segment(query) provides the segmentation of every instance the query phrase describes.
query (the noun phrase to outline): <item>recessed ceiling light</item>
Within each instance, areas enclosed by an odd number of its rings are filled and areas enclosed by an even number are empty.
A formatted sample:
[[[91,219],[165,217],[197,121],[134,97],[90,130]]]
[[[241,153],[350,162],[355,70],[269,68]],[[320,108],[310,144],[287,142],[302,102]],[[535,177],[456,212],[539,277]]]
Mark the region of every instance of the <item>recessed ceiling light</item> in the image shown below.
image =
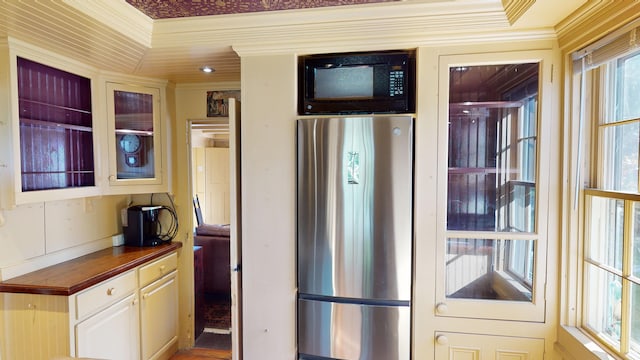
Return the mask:
[[[200,68],[201,71],[205,73],[211,73],[215,71],[216,70],[209,66],[204,66]]]

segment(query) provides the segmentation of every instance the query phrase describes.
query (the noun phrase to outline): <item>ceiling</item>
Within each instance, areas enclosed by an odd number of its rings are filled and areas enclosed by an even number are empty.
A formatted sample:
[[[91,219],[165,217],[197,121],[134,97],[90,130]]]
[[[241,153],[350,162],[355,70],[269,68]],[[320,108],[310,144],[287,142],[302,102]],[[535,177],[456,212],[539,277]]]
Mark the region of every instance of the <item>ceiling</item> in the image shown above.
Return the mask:
[[[181,86],[202,83],[217,83],[219,88],[237,89],[240,82],[241,56],[374,50],[423,46],[444,46],[491,41],[555,38],[553,26],[584,3],[597,0],[377,0],[50,0],[1,0],[0,5],[0,45],[9,38],[58,54],[105,71],[164,79]],[[211,65],[216,71],[209,75],[198,71],[204,65]]]
[[[375,3],[390,2],[400,0],[225,0],[184,0],[162,1],[140,0],[127,0],[125,1],[154,20],[160,19],[215,15],[234,14],[256,12],[328,7]]]

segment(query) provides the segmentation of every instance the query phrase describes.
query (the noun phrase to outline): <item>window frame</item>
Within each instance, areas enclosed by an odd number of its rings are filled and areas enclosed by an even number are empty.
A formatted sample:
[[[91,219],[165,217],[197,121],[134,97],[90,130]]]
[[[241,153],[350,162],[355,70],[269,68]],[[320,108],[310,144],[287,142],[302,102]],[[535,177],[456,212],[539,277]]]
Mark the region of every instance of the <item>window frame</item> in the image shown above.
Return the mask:
[[[572,113],[583,121],[573,139],[578,139],[578,147],[583,146],[584,157],[571,158],[572,167],[577,165],[583,181],[578,180],[574,183],[576,191],[571,195],[575,196],[569,216],[570,222],[578,226],[576,249],[580,249],[575,278],[578,298],[576,304],[578,309],[574,320],[576,326],[610,352],[624,359],[640,359],[640,347],[636,341],[634,353],[629,353],[632,347],[631,340],[631,288],[634,284],[640,287],[640,279],[633,276],[632,266],[633,260],[632,254],[633,238],[632,232],[634,205],[640,203],[640,183],[636,192],[605,189],[606,177],[612,176],[605,168],[607,164],[605,158],[610,153],[605,144],[605,129],[640,121],[640,119],[617,119],[615,113],[619,94],[618,71],[618,60],[631,56],[640,56],[640,49],[626,54],[619,54],[600,64],[583,72],[574,72],[571,80],[575,94],[571,101],[573,105]],[[590,219],[591,197],[623,201],[622,249],[620,270],[593,259],[590,253]],[[620,319],[619,342],[590,326],[589,312],[594,310],[590,307],[588,273],[590,268],[596,268],[621,279]],[[571,315],[566,322],[571,324]],[[585,144],[580,144],[580,136]]]

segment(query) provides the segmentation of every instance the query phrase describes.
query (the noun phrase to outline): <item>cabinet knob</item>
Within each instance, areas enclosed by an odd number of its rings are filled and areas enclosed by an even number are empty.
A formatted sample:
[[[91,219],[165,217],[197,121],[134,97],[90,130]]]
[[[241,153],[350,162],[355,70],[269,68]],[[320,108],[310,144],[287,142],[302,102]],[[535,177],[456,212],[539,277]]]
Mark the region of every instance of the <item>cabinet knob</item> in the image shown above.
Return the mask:
[[[132,305],[136,305],[138,302],[138,298],[137,297],[133,299],[132,304]]]
[[[115,181],[116,179],[117,178],[113,175],[111,175],[107,178],[109,178],[109,181]]]
[[[107,294],[108,296],[112,296],[116,294],[116,289],[114,288],[111,288],[107,289]]]
[[[159,268],[160,272],[163,273],[164,273],[164,272],[166,268],[166,267],[165,265],[161,265]]]
[[[442,335],[437,335],[435,341],[436,339],[436,343],[440,345],[446,345],[450,342],[449,341],[447,337],[448,336]]]
[[[446,314],[448,311],[448,307],[446,303],[441,303],[443,302],[436,304],[436,312],[439,314]]]

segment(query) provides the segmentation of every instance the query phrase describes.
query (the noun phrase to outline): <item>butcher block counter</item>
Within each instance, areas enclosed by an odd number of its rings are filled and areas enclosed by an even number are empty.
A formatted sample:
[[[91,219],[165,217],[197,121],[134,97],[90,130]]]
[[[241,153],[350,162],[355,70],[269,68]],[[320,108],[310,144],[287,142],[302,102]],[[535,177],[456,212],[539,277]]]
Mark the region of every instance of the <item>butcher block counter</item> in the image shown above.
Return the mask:
[[[111,247],[10,279],[0,283],[0,359],[48,359],[68,356],[94,358],[160,360],[169,358],[177,349],[178,321],[178,250],[183,243],[173,242],[153,247]]]
[[[71,295],[147,262],[174,251],[183,245],[179,242],[172,243],[151,247],[137,247],[123,246],[107,248],[99,251],[20,276],[0,282],[0,292],[41,294],[52,295]]]

